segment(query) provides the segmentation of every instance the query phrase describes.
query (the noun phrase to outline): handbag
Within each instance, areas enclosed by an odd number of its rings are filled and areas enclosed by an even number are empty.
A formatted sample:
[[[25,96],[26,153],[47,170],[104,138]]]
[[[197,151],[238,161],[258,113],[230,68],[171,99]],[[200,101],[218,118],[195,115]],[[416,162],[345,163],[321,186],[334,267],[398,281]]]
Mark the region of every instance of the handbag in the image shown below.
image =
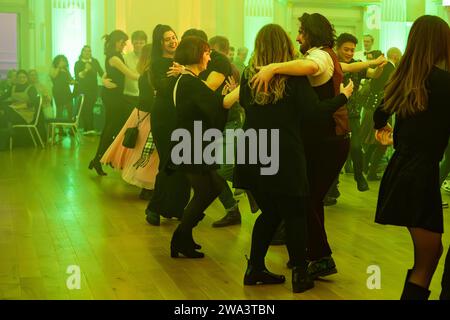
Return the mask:
[[[144,118],[140,119],[139,112],[138,110],[138,122],[136,126],[135,127],[131,127],[126,130],[124,134],[124,138],[122,144],[123,147],[130,149],[134,149],[136,146],[137,140],[139,133],[139,125],[146,119],[149,114],[148,112],[147,114]]]

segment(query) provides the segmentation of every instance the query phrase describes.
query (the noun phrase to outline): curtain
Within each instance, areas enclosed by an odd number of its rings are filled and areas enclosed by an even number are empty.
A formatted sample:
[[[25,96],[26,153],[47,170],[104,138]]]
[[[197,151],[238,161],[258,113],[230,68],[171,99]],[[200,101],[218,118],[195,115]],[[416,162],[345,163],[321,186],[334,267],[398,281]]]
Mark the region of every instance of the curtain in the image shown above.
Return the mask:
[[[73,76],[74,63],[78,60],[82,48],[86,43],[86,0],[52,0],[52,39],[53,57],[60,54],[65,55],[69,61],[69,68]]]

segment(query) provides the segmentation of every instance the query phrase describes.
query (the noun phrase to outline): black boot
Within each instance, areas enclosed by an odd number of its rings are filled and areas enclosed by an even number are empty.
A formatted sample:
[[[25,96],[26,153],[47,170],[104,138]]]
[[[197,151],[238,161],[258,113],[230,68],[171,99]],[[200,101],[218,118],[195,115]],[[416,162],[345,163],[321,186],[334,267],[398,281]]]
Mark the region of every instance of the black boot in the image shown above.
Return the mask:
[[[204,219],[206,215],[205,214],[201,214],[203,215],[200,215],[194,225],[195,228],[199,223],[200,222]],[[196,250],[198,250],[202,249],[202,246],[198,244],[194,241],[193,236],[192,238],[192,242]],[[192,233],[191,234],[192,236]]]
[[[248,264],[246,272],[244,278],[244,285],[248,286],[252,286],[260,284],[266,285],[277,284],[281,284],[285,282],[285,276],[272,273],[264,267],[260,270],[256,270],[251,264],[248,259]]]
[[[188,231],[182,230],[179,226],[175,231],[172,238],[171,245],[171,258],[179,258],[180,253],[187,258],[196,259],[204,258],[204,254],[200,252],[196,251],[193,243],[192,236],[192,230]]]
[[[294,267],[292,271],[292,284],[293,292],[296,293],[302,293],[310,289],[314,288],[314,282],[313,278],[309,275],[306,269],[307,268],[295,267]]]
[[[241,213],[240,213],[238,205],[236,204],[235,208],[234,208],[228,212],[227,213],[223,218],[215,222],[211,225],[215,228],[220,228],[235,225],[240,225],[241,223]]]
[[[428,300],[430,294],[429,290],[419,286],[419,285],[409,282],[409,279],[412,272],[411,268],[409,271],[408,269],[407,276],[405,282],[404,288],[402,293],[401,300]]]
[[[89,169],[91,170],[95,169],[95,170],[99,176],[107,176],[107,174],[103,171],[102,166],[99,160],[100,159],[95,158],[95,159],[91,161],[89,165]]]
[[[429,296],[431,292],[429,290],[417,285],[410,282],[407,282],[403,290],[402,297],[401,295],[401,300],[418,300],[416,301],[424,300],[428,300]]]

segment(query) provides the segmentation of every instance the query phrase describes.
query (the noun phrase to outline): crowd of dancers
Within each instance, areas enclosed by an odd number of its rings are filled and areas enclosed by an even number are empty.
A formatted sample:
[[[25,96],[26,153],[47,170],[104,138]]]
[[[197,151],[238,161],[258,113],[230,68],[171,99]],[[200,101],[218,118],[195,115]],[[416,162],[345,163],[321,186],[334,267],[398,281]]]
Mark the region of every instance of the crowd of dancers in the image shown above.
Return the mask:
[[[110,165],[121,172],[125,181],[142,188],[141,198],[150,199],[145,213],[148,224],[159,226],[161,217],[179,219],[180,223],[174,233],[170,245],[170,257],[203,258],[202,246],[194,239],[193,230],[205,217],[205,211],[217,197],[225,209],[225,216],[214,224],[214,228],[241,224],[241,213],[229,183],[246,194],[253,213],[260,212],[253,229],[250,257],[244,279],[244,285],[285,283],[285,276],[271,273],[264,264],[269,245],[278,240],[287,245],[289,256],[287,267],[292,269],[292,289],[296,294],[314,288],[314,280],[338,273],[326,232],[324,206],[336,204],[339,193],[339,176],[347,162],[347,171],[352,171],[359,191],[369,190],[367,180],[381,180],[376,216],[376,223],[407,227],[414,243],[414,266],[407,274],[401,299],[428,299],[430,284],[442,254],[443,212],[440,188],[443,181],[439,166],[449,141],[450,130],[448,102],[450,98],[450,29],[446,22],[436,16],[422,16],[413,24],[404,54],[397,48],[390,48],[385,55],[373,48],[373,38],[369,35],[364,37],[365,52],[358,57],[356,52],[357,38],[347,32],[336,37],[334,27],[323,15],[316,13],[302,15],[297,40],[301,48],[297,50],[285,30],[274,23],[261,28],[255,40],[255,48],[248,65],[244,67],[247,51],[239,48],[240,63],[232,63],[229,40],[219,35],[210,39],[203,30],[188,29],[179,40],[175,31],[168,25],[156,25],[149,45],[146,33],[139,31],[132,35],[133,52],[122,55],[129,36],[117,29],[105,37],[105,73],[86,46],[74,70],[90,111],[97,97],[90,89],[99,74],[102,78],[103,88],[101,97],[105,108],[105,124],[97,150],[88,167],[102,176],[106,175],[101,165]],[[188,162],[178,163],[173,159],[174,146],[173,133],[180,128],[195,136],[195,123],[201,121],[204,130],[216,128],[225,134],[219,142],[225,151],[236,142],[224,138],[227,129],[279,130],[279,171],[274,175],[261,175],[262,164]],[[442,283],[442,300],[450,297],[450,259],[448,253]],[[55,59],[51,77],[56,80],[65,76],[64,84],[71,81],[64,72],[67,61]],[[382,179],[379,169],[388,147],[393,144],[395,150]],[[63,110],[67,102],[64,94],[57,97],[58,110]],[[193,144],[189,153],[193,158],[198,151]]]

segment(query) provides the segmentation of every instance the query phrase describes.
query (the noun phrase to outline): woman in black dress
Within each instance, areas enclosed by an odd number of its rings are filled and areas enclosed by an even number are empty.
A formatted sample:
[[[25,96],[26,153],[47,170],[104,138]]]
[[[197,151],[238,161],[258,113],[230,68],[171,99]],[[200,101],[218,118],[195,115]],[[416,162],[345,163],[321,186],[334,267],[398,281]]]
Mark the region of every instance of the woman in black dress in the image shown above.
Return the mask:
[[[196,122],[201,122],[203,130],[214,129],[219,130],[219,135],[223,131],[227,118],[227,109],[231,108],[237,101],[239,97],[239,92],[237,88],[226,96],[218,95],[213,91],[199,78],[199,74],[206,69],[210,59],[210,48],[207,42],[197,37],[187,37],[181,41],[175,55],[175,61],[186,67],[174,86],[173,99],[177,117],[176,129],[189,133],[189,141],[192,147],[189,149],[191,157],[186,161],[185,157],[187,150],[183,150],[183,160],[175,159],[175,155],[178,156],[177,147],[173,148],[165,170],[170,171],[173,167],[185,173],[194,191],[193,197],[184,211],[181,223],[174,233],[171,243],[171,257],[176,258],[181,254],[189,258],[203,258],[204,254],[195,250],[199,247],[193,240],[192,231],[204,215],[203,213],[221,192],[227,183],[217,172],[218,164],[209,164],[202,157],[205,145],[201,150],[196,150],[194,139],[196,130],[195,126]]]
[[[173,131],[176,127],[176,113],[173,103],[173,86],[174,76],[178,73],[170,70],[174,70],[174,58],[175,52],[178,46],[178,39],[176,34],[170,26],[164,25],[157,25],[153,32],[153,41],[151,73],[151,81],[156,91],[155,101],[152,109],[151,124],[152,132],[155,144],[160,158],[159,171],[156,177],[155,186],[152,196],[146,210],[146,219],[149,224],[156,226],[160,226],[160,215],[169,218],[176,217],[181,219],[181,217],[190,197],[190,186],[189,182],[184,174],[178,171],[173,172],[169,175],[164,169],[170,157],[170,137]]]
[[[75,92],[77,94],[84,94],[84,104],[81,116],[85,135],[88,134],[94,133],[93,112],[94,106],[98,96],[98,86],[97,75],[101,77],[103,76],[104,72],[99,63],[98,60],[92,57],[92,51],[90,46],[84,46],[80,55],[79,59],[76,63],[74,69],[75,73],[75,77],[78,83],[77,84]]]
[[[286,32],[278,25],[266,25],[258,34],[255,43],[255,50],[248,67],[244,72],[241,83],[240,102],[246,113],[244,130],[279,130],[279,142],[275,141],[279,146],[279,171],[274,175],[262,175],[260,172],[264,165],[236,165],[235,186],[251,191],[262,211],[254,226],[252,240],[251,255],[244,281],[244,285],[269,284],[276,284],[285,282],[285,276],[270,274],[265,265],[265,256],[277,228],[284,218],[287,235],[287,246],[293,270],[293,291],[297,293],[306,291],[314,286],[313,278],[307,274],[306,250],[307,242],[307,209],[311,202],[302,132],[305,124],[325,115],[331,115],[346,102],[352,91],[352,83],[345,89],[341,86],[341,93],[333,99],[320,102],[317,95],[305,77],[292,77],[281,75],[274,78],[270,83],[268,93],[258,93],[249,82],[257,72],[257,67],[276,63],[288,62],[295,59],[295,51],[292,42]]]
[[[72,108],[72,93],[70,87],[74,82],[69,70],[69,66],[67,58],[63,55],[59,55],[54,58],[52,65],[52,68],[50,72],[50,76],[53,84],[52,92],[56,107],[56,118],[60,119],[64,117],[64,111],[68,112],[67,113],[67,118],[70,119],[73,117]],[[62,132],[60,130],[60,135]]]
[[[374,115],[375,126],[380,136],[393,130],[387,125],[390,116],[396,113],[396,125],[394,131],[394,144],[395,152],[381,181],[376,217],[376,223],[408,227],[414,246],[414,267],[409,270],[401,299],[409,300],[427,300],[430,293],[428,289],[442,253],[443,214],[439,180],[439,163],[448,144],[450,133],[450,109],[448,103],[450,99],[450,28],[446,22],[435,16],[421,16],[412,26],[405,54],[385,90],[385,101],[376,111]]]
[[[94,159],[90,162],[89,169],[95,169],[98,175],[102,176],[106,175],[101,166],[100,160],[113,141],[115,136],[118,134],[123,125],[122,121],[123,117],[122,115],[125,110],[126,103],[124,100],[124,89],[125,77],[135,80],[139,80],[139,74],[129,69],[125,64],[122,53],[128,39],[127,34],[120,30],[115,30],[109,35],[105,35],[105,69],[108,76],[115,85],[113,89],[104,87],[102,91],[102,98],[105,109],[105,125],[102,133],[97,151]]]

